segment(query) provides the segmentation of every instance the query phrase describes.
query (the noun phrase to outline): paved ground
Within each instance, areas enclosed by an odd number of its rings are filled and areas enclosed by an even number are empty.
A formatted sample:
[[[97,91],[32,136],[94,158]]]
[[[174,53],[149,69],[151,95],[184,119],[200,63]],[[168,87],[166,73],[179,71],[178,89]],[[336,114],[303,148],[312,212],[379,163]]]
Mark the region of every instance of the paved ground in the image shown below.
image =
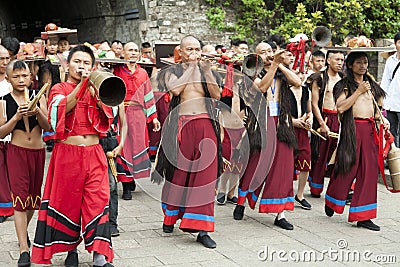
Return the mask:
[[[172,234],[164,234],[161,229],[162,221],[162,211],[158,200],[161,190],[161,186],[151,184],[148,179],[140,180],[132,201],[119,200],[119,220],[121,235],[113,240],[115,255],[114,266],[119,267],[144,266],[280,266],[360,266],[400,266],[400,194],[391,194],[380,184],[378,195],[378,218],[374,221],[382,227],[380,233],[358,228],[352,223],[347,222],[348,207],[344,214],[328,218],[323,212],[323,199],[308,199],[314,207],[310,212],[297,207],[293,212],[287,212],[286,217],[296,228],[292,231],[283,230],[273,225],[274,216],[269,214],[260,214],[246,207],[244,221],[235,221],[232,217],[233,205],[215,206],[216,220],[216,232],[211,235],[217,241],[217,248],[212,250],[202,247],[196,240],[196,235],[183,233],[176,228]],[[0,225],[0,266],[15,266],[19,255],[17,239],[14,232],[13,219],[9,218],[6,222]],[[91,266],[91,257],[80,245],[79,250],[80,266]],[[65,252],[53,257],[54,266],[63,266]],[[33,240],[36,217],[29,228],[29,234]]]

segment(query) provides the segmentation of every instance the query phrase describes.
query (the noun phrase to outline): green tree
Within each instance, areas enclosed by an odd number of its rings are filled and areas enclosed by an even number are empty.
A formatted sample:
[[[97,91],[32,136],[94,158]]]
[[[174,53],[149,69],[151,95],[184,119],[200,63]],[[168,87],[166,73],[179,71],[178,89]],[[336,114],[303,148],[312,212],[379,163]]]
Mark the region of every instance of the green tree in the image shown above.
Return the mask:
[[[298,1],[290,0],[204,0],[211,6],[206,13],[212,26],[222,31],[228,31],[233,33],[233,37],[240,38],[246,38],[249,42],[264,40],[266,35],[278,33],[285,37],[293,36],[298,33],[304,33],[310,36],[314,28],[318,25],[323,25],[328,27],[332,32],[334,41],[341,42],[347,34],[360,35],[365,35],[370,38],[392,38],[396,32],[400,31],[400,21],[397,17],[400,11],[400,0],[338,0],[334,1],[320,0],[302,0]],[[229,23],[226,17],[233,17],[234,21]]]

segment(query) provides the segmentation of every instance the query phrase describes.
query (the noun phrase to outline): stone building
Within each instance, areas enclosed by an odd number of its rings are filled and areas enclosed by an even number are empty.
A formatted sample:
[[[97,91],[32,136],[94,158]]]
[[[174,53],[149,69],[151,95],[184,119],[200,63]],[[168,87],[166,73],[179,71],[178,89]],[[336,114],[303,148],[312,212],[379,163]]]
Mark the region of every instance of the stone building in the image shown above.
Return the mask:
[[[220,32],[210,27],[205,12],[207,8],[204,0],[192,1],[186,0],[105,0],[51,1],[47,0],[37,1],[22,1],[1,1],[0,6],[0,37],[15,36],[22,41],[29,42],[42,31],[47,23],[53,22],[59,26],[78,29],[79,42],[95,42],[118,39],[123,42],[132,41],[139,43],[146,41],[153,43],[157,40],[178,40],[185,35],[192,34],[213,44],[222,43],[229,44],[229,33]]]
[[[13,36],[24,42],[30,42],[43,31],[46,23],[53,22],[60,26],[78,30],[79,42],[87,41],[93,43],[108,40],[118,39],[124,42],[133,41],[139,44],[145,41],[153,42],[158,41],[176,41],[189,34],[194,35],[208,44],[216,45],[220,43],[228,45],[231,33],[221,32],[211,28],[205,13],[207,6],[205,0],[82,0],[54,1],[47,0],[35,1],[17,0],[19,1],[0,1],[0,37]],[[383,70],[383,59],[375,53],[369,70],[379,79]],[[383,41],[380,45],[387,45]]]

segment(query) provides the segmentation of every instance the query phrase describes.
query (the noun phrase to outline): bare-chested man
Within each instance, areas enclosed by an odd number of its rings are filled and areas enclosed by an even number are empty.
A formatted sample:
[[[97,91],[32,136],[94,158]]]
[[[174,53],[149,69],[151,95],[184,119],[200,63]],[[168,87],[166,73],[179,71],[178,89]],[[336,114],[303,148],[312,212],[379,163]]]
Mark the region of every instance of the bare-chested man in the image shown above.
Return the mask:
[[[310,187],[312,196],[319,198],[323,190],[324,178],[327,163],[328,163],[337,145],[337,140],[328,136],[329,131],[338,133],[339,129],[339,124],[335,102],[333,96],[333,87],[341,78],[341,70],[343,65],[344,59],[343,53],[334,51],[328,51],[327,60],[327,69],[321,73],[320,72],[316,73],[311,76],[312,82],[312,109],[314,116],[313,127],[316,131],[319,127],[322,134],[328,139],[325,141],[314,135],[311,138],[312,162],[312,168],[310,174]]]
[[[165,122],[161,145],[158,156],[156,170],[153,174],[153,180],[160,174],[166,178],[162,194],[162,207],[164,214],[163,232],[171,233],[177,220],[181,218],[180,229],[189,232],[200,232],[196,240],[208,248],[215,248],[216,244],[206,232],[214,232],[214,201],[216,180],[220,172],[221,158],[217,152],[220,144],[219,135],[219,126],[213,118],[215,114],[212,107],[212,99],[220,99],[220,90],[210,66],[205,62],[200,62],[201,50],[199,41],[193,35],[182,38],[179,51],[182,58],[182,63],[172,67],[165,76],[166,89],[170,91],[173,96],[170,106],[170,113]]]
[[[293,189],[292,176],[293,178],[293,150],[296,146],[295,135],[290,114],[289,90],[289,85],[301,86],[301,80],[297,75],[282,64],[285,58],[283,50],[277,52],[274,57],[270,44],[260,43],[256,48],[257,54],[261,56],[264,62],[264,70],[254,82],[262,93],[266,95],[268,110],[264,107],[264,112],[273,118],[277,127],[277,135],[272,137],[276,139],[276,148],[271,167],[267,175],[262,173],[257,172],[257,165],[260,160],[263,164],[268,165],[265,155],[272,152],[265,148],[259,149],[250,154],[249,162],[239,184],[239,192],[238,203],[233,213],[234,219],[239,220],[243,219],[246,198],[251,208],[254,209],[259,196],[261,195],[259,210],[260,213],[277,213],[274,224],[286,230],[293,230],[293,225],[288,222],[284,215],[284,210],[293,210],[294,206]],[[258,188],[250,188],[255,183]],[[260,179],[257,183],[253,179]],[[267,129],[259,129],[263,132]]]
[[[371,220],[376,217],[377,209],[378,155],[378,140],[375,125],[375,120],[379,118],[378,113],[375,108],[373,98],[381,104],[385,94],[382,88],[367,75],[368,59],[366,52],[353,52],[348,55],[346,62],[347,72],[347,76],[337,83],[334,88],[334,96],[337,106],[337,110],[342,115],[340,140],[338,146],[333,178],[330,180],[325,199],[325,212],[328,217],[333,216],[334,212],[341,214],[343,212],[347,195],[355,177],[356,179],[354,193],[350,207],[348,220],[351,222],[357,221],[357,226],[376,231],[380,231],[380,227],[374,224]],[[386,119],[384,125],[385,131],[390,127]]]

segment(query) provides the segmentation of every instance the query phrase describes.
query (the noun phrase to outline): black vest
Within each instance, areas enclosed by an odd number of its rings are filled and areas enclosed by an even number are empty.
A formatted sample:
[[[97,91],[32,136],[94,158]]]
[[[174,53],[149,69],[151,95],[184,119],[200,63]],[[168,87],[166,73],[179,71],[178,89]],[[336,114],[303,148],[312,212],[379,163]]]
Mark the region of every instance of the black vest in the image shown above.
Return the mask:
[[[305,114],[307,111],[307,103],[309,99],[309,91],[307,87],[303,86],[302,86],[301,105],[301,116]],[[290,92],[290,98],[291,110],[291,114],[293,118],[298,118],[298,115],[297,102],[294,94],[291,89]]]

